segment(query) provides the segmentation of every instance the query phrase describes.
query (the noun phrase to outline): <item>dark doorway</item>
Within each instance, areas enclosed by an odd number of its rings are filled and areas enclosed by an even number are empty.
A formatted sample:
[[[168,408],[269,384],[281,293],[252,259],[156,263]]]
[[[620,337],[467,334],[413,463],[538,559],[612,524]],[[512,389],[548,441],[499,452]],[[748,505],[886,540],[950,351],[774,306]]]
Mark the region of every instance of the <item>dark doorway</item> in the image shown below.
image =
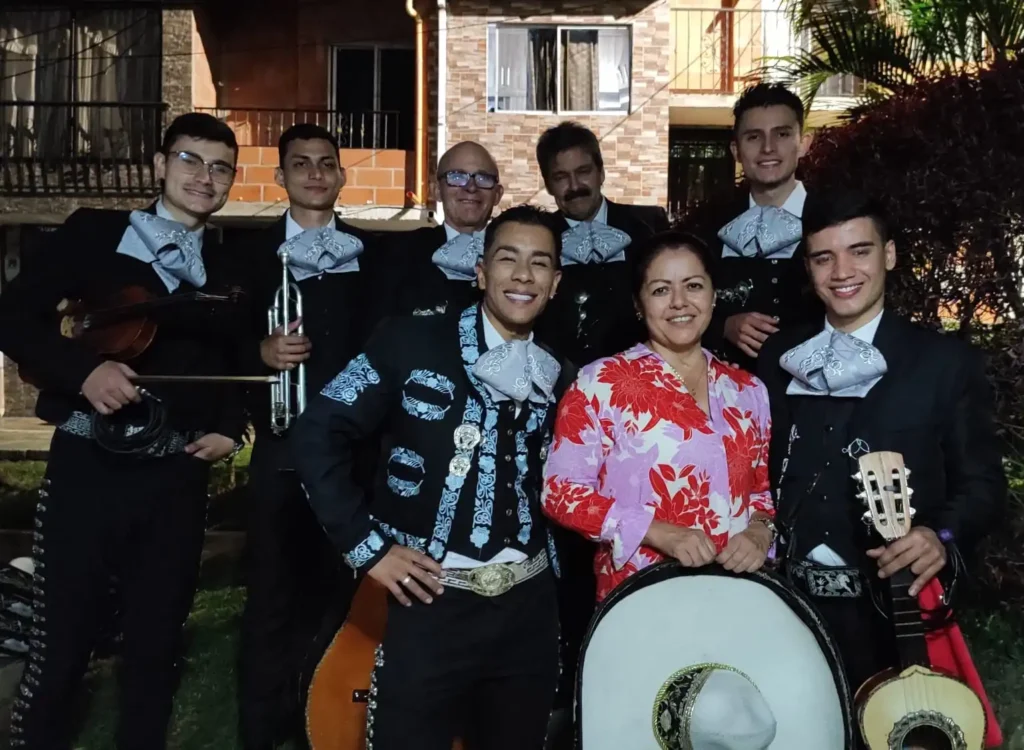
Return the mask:
[[[682,218],[695,203],[711,200],[728,194],[736,182],[736,165],[729,148],[732,130],[724,129],[677,128],[670,128],[668,184],[669,211],[673,218]]]
[[[342,142],[340,146],[350,148],[413,149],[415,101],[415,53],[411,48],[374,45],[365,45],[356,47],[336,47],[334,53],[333,81],[334,87],[333,109],[337,112],[338,122],[336,129]]]

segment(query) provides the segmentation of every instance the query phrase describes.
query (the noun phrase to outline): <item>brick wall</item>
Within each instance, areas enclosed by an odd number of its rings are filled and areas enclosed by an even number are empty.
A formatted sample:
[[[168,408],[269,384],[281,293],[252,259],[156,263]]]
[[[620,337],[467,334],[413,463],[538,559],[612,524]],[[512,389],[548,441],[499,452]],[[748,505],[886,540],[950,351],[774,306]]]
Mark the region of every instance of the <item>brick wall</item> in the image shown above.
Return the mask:
[[[327,107],[329,94],[330,46],[338,44],[414,44],[414,25],[404,8],[404,0],[346,0],[342,2],[289,3],[276,0],[252,0],[241,14],[235,4],[225,3],[205,8],[199,30],[208,57],[212,79],[217,89],[219,107],[290,109]]]
[[[605,193],[609,198],[629,203],[667,205],[670,64],[671,60],[670,11],[666,0],[634,2],[615,0],[601,4],[602,15],[593,15],[593,0],[570,0],[566,2],[455,0],[449,3],[447,100],[448,146],[462,140],[477,140],[492,152],[501,171],[506,190],[503,206],[524,202],[554,205],[545,190],[535,159],[536,140],[544,129],[570,118],[592,129],[601,140],[606,172]],[[549,114],[508,114],[487,112],[486,64],[488,23],[506,22],[585,24],[627,24],[633,27],[631,113],[618,115],[564,116]],[[436,99],[436,70],[431,88]]]
[[[162,81],[162,99],[168,105],[167,116],[167,124],[176,116],[192,110],[192,88],[193,16],[191,10],[162,10],[163,38]]]
[[[414,178],[413,153],[397,150],[340,149],[340,162],[347,170],[347,180],[337,202],[341,206],[366,206],[401,207],[407,204],[406,192],[412,188],[409,182]],[[274,173],[279,161],[277,149],[264,147],[241,147],[239,154],[239,171],[229,197],[230,202],[270,203],[287,201],[287,194],[274,182]]]

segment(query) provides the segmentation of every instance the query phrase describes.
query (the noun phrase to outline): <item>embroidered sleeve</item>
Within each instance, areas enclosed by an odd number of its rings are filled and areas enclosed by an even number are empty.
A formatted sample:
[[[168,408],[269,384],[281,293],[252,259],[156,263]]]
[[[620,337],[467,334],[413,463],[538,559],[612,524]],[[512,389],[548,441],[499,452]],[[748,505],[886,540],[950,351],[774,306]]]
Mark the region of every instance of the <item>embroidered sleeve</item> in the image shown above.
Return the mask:
[[[770,486],[769,469],[769,450],[771,434],[771,419],[767,388],[759,380],[755,380],[756,387],[754,391],[755,404],[754,417],[759,442],[750,499],[750,512],[760,511],[774,518],[775,510]]]
[[[347,564],[355,570],[369,569],[385,555],[393,542],[371,519],[364,491],[353,478],[355,448],[362,441],[373,435],[384,421],[391,406],[396,368],[393,353],[403,351],[400,333],[393,324],[384,323],[370,339],[364,352],[356,357],[309,402],[306,409],[293,426],[289,438],[297,472],[312,508],[329,537],[340,550]]]
[[[600,479],[612,442],[601,423],[598,396],[589,389],[586,374],[583,374],[566,393],[560,403],[554,429],[554,443],[545,470],[545,484],[542,496],[542,506],[546,515],[561,525],[576,531],[593,541],[610,543],[615,566],[620,569],[637,551],[653,519],[653,508],[618,502],[599,493]]]

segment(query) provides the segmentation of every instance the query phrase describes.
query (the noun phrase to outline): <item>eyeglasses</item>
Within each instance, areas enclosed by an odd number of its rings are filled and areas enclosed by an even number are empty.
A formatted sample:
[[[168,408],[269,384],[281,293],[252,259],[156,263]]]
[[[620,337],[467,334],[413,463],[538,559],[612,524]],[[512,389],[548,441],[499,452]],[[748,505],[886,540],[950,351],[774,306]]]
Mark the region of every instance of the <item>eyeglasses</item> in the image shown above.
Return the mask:
[[[484,172],[470,173],[460,170],[451,170],[444,173],[443,176],[447,185],[453,187],[464,187],[468,186],[471,180],[481,189],[492,189],[498,184],[498,176]]]
[[[197,175],[205,168],[210,176],[211,180],[217,183],[227,185],[232,183],[236,173],[236,169],[222,162],[217,161],[207,162],[197,154],[185,151],[172,151],[167,154],[176,157],[188,174]]]

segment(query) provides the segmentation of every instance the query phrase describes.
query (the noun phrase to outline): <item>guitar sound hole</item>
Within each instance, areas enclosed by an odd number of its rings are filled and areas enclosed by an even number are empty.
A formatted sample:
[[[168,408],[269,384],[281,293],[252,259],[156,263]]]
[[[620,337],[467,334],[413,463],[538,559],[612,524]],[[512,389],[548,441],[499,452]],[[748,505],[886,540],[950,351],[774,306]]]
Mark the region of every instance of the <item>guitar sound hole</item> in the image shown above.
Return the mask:
[[[936,727],[924,725],[913,728],[905,737],[902,743],[902,750],[954,750],[952,742],[944,731]]]

